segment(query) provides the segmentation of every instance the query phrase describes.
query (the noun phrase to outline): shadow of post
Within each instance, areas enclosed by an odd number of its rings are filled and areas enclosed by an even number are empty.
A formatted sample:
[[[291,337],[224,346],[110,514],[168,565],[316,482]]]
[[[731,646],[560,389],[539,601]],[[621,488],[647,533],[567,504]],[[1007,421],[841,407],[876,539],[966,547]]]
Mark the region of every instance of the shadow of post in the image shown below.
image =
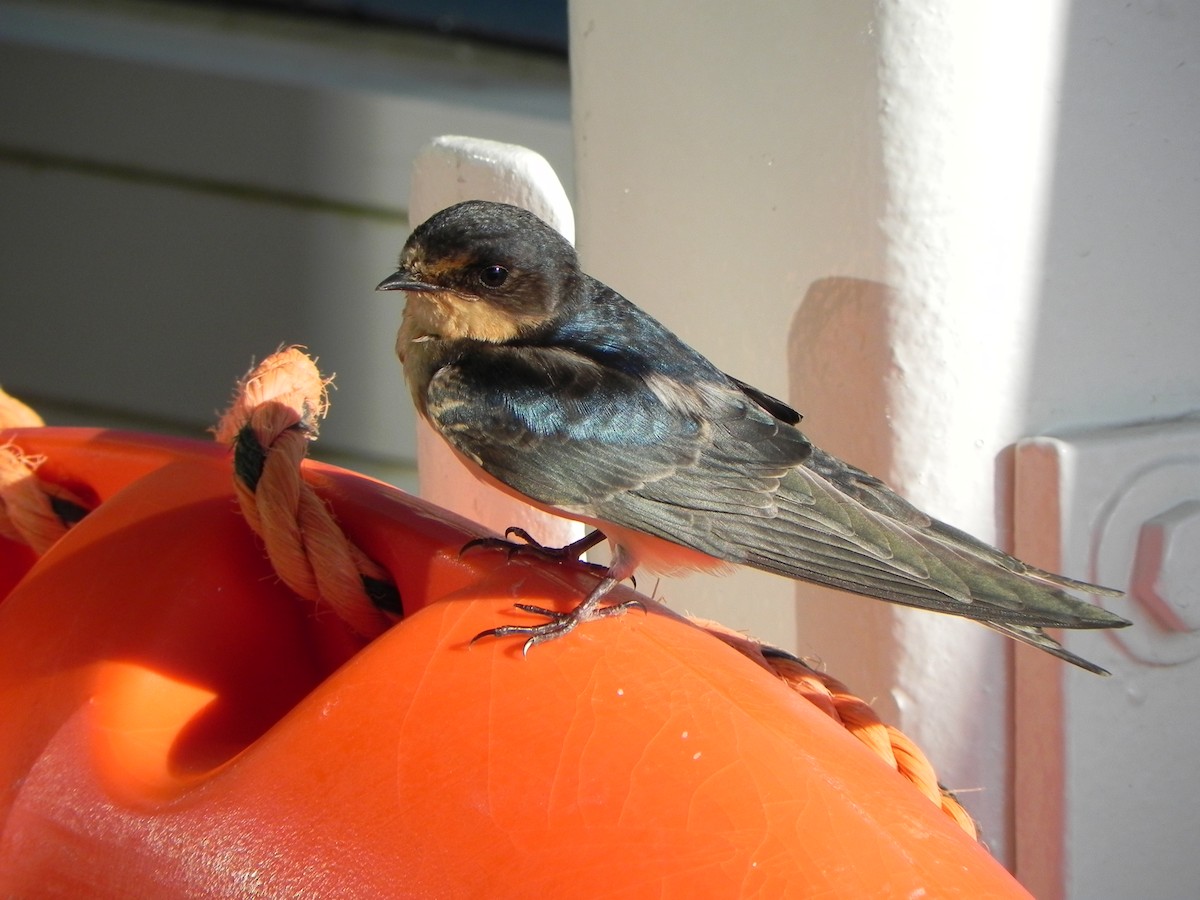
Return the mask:
[[[807,436],[822,448],[886,480],[891,470],[893,451],[887,386],[897,369],[890,342],[890,289],[878,282],[850,277],[827,277],[811,283],[792,323],[788,339],[789,395],[804,417],[801,426]],[[895,610],[892,605],[801,582],[797,587],[799,632],[796,645],[862,694],[878,693],[873,703],[886,720],[896,721],[895,701],[886,688],[894,683],[898,660]]]

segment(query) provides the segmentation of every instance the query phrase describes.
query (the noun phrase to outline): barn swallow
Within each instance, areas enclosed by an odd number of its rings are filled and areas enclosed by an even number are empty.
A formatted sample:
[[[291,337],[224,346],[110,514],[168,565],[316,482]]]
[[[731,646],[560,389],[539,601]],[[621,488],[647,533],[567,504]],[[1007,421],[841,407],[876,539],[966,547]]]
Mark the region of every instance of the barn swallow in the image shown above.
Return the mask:
[[[726,374],[623,296],[581,270],[575,250],[557,231],[523,208],[470,200],[436,213],[412,232],[401,253],[398,270],[376,288],[408,293],[396,347],[416,409],[481,479],[542,509],[586,523],[596,530],[557,554],[574,558],[606,537],[613,548],[611,563],[598,583],[568,614],[521,605],[547,621],[498,627],[476,637],[524,635],[525,648],[561,636],[587,620],[620,613],[630,604],[602,605],[605,595],[640,566],[667,574],[744,565],[905,605],[967,617],[1096,673],[1104,670],[1066,650],[1041,628],[1112,628],[1129,622],[1066,591],[1119,596],[1118,592],[1034,568],[918,510],[876,478],[813,446],[796,426],[802,417],[786,403]]]

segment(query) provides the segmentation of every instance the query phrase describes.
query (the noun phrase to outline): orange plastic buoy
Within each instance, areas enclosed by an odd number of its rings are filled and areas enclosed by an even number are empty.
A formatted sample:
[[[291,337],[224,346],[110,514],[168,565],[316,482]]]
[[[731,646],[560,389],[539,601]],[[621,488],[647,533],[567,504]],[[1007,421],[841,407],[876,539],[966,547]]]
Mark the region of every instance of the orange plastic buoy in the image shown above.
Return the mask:
[[[26,452],[46,455],[39,476],[93,492],[98,505],[33,564],[0,545],[0,565],[21,564],[23,573],[0,609],[0,896],[177,897],[645,896],[1024,897],[1018,884],[928,800],[834,722],[747,658],[660,607],[594,623],[522,657],[518,641],[469,642],[473,634],[512,618],[514,598],[562,609],[576,602],[590,575],[493,553],[457,556],[471,532],[461,522],[378,482],[328,466],[306,463],[306,476],[354,542],[395,579],[405,619],[369,644],[282,586],[236,507],[226,452],[213,445],[89,430],[29,429],[7,434]]]

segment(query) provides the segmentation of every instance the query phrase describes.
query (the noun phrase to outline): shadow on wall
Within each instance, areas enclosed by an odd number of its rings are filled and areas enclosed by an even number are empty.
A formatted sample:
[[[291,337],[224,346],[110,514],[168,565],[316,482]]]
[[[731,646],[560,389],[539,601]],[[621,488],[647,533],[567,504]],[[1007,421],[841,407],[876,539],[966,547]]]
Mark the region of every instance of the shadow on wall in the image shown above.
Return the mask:
[[[890,348],[889,325],[890,288],[878,282],[846,277],[828,277],[811,283],[793,320],[788,340],[789,394],[804,417],[801,427],[807,436],[825,450],[887,481],[892,465],[892,443],[887,386],[897,367]],[[848,685],[893,684],[898,654],[887,650],[896,643],[895,609],[889,604],[800,582],[797,588],[799,633],[797,647],[814,656]],[[872,703],[886,720],[895,721],[897,711],[892,697],[878,697]],[[880,650],[864,655],[859,648],[865,644]]]
[[[1073,3],[1071,7],[1051,180],[1038,317],[1026,398],[1026,434],[1098,424],[1172,417],[1195,410],[1200,399],[1200,357],[1194,351],[1200,328],[1200,307],[1195,298],[1200,181],[1195,175],[1200,142],[1200,7],[1190,4]]]

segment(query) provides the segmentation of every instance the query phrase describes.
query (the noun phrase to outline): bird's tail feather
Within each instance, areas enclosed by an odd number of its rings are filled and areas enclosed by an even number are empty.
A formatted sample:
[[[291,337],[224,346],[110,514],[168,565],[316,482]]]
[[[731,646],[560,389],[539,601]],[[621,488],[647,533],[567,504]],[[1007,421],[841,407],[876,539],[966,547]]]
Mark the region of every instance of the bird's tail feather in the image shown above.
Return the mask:
[[[1056,640],[1048,635],[1039,628],[996,622],[984,622],[990,627],[1000,633],[1049,653],[1058,658],[1098,675],[1109,676],[1109,671],[1067,650]]]

